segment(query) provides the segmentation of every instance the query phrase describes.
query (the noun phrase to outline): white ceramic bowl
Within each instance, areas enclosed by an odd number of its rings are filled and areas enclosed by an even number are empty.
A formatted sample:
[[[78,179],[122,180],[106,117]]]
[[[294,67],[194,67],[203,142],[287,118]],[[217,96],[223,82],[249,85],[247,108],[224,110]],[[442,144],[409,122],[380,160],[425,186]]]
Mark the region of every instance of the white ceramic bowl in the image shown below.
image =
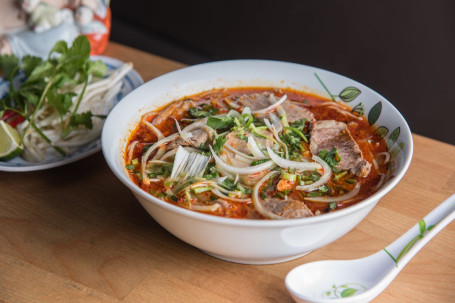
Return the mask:
[[[395,107],[380,95],[362,84],[340,75],[313,67],[290,63],[260,60],[234,60],[197,65],[178,70],[149,81],[126,96],[110,113],[105,123],[102,134],[102,149],[108,164],[114,173],[133,193],[149,214],[160,224],[171,233],[182,240],[217,258],[240,263],[257,264],[277,263],[297,258],[336,240],[354,228],[372,209],[383,195],[390,191],[404,175],[411,161],[413,146],[411,133],[405,120]],[[242,86],[288,87],[295,89],[313,92],[326,97],[329,93],[342,102],[350,102],[351,107],[364,112],[370,123],[376,127],[384,136],[392,155],[390,173],[386,182],[379,191],[363,201],[348,208],[322,215],[308,218],[280,220],[248,220],[224,218],[199,213],[175,206],[156,198],[142,190],[132,182],[128,176],[123,159],[127,138],[139,121],[142,114],[182,97],[215,88]]]

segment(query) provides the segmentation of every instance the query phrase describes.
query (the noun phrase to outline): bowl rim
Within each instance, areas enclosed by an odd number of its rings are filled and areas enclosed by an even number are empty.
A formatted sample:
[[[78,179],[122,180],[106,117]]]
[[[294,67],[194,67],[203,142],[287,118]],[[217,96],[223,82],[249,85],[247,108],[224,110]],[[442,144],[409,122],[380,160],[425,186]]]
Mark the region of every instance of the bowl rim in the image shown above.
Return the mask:
[[[325,222],[341,217],[347,216],[360,210],[368,206],[373,203],[377,203],[382,197],[393,189],[403,177],[407,171],[411,163],[414,149],[412,133],[406,120],[394,105],[388,100],[371,88],[353,79],[334,72],[304,64],[274,60],[252,59],[235,59],[209,62],[185,67],[161,75],[148,81],[127,95],[110,113],[105,122],[102,132],[102,149],[104,157],[110,168],[119,180],[131,190],[134,195],[138,195],[145,199],[147,203],[154,203],[158,206],[180,215],[194,219],[214,223],[240,227],[285,227]],[[118,171],[106,146],[107,142],[103,139],[106,135],[107,129],[111,122],[112,113],[121,110],[122,104],[127,103],[125,99],[130,99],[153,83],[165,80],[181,73],[202,69],[208,67],[215,67],[227,64],[227,65],[235,63],[248,64],[248,63],[259,64],[276,64],[295,65],[320,71],[344,78],[367,89],[378,96],[380,100],[386,103],[394,113],[401,121],[405,127],[402,131],[408,134],[408,138],[405,142],[408,146],[407,152],[404,155],[404,159],[401,170],[377,191],[370,196],[354,205],[329,213],[322,214],[317,216],[309,217],[276,220],[258,219],[243,219],[222,217],[198,212],[180,207],[159,199],[143,190],[134,183],[127,175],[126,170]],[[137,111],[147,106],[142,105]]]

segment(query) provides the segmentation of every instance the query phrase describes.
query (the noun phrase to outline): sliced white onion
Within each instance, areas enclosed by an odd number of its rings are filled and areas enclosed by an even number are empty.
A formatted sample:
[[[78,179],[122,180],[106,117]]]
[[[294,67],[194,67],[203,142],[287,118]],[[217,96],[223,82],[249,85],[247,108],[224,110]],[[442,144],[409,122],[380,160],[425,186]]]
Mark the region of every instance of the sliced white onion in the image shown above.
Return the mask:
[[[157,137],[157,141],[161,140],[165,138],[164,134],[156,127],[151,123],[145,120],[143,120],[144,125],[150,130],[154,132]]]
[[[240,109],[241,107],[241,106],[237,104],[228,98],[225,98],[224,101],[231,107],[236,109]]]
[[[136,146],[138,143],[138,141],[136,140],[132,142],[128,147],[128,160],[127,162],[131,161],[133,156],[134,150]]]
[[[178,149],[176,148],[174,148],[163,155],[160,159],[160,160],[164,160],[163,161],[175,155]],[[186,151],[191,152],[196,152],[197,150],[198,149],[191,147],[185,146],[183,147]]]
[[[162,146],[160,146],[157,152],[153,157],[152,160],[157,160],[161,158],[165,153],[166,152],[166,148],[163,144]]]
[[[322,168],[320,167],[322,166],[318,163],[312,162],[301,162],[293,161],[282,158],[278,155],[269,147],[267,147],[267,149],[269,156],[272,160],[275,163],[282,168],[291,169],[296,169],[300,171],[309,171]]]
[[[285,158],[288,159],[289,159],[288,149],[286,144],[281,140],[275,127],[270,122],[268,119],[264,119],[264,121],[266,125],[272,133],[274,136],[277,142],[284,148],[285,152]]]
[[[359,193],[360,187],[360,182],[357,182],[353,190],[343,195],[342,195],[335,197],[328,196],[312,197],[305,197],[305,199],[310,201],[317,202],[324,202],[328,203],[335,202],[341,202],[347,200],[348,200],[354,197]]]
[[[176,133],[174,134],[154,143],[142,156],[141,161],[141,168],[143,183],[147,185],[149,184],[149,179],[147,175],[146,170],[147,161],[151,154],[155,149],[168,142],[176,139],[180,136],[178,135],[180,134]]]
[[[308,185],[302,185],[296,186],[296,190],[300,190],[308,192],[311,191],[315,190],[327,183],[329,181],[332,174],[332,170],[328,164],[323,160],[319,157],[315,155],[313,155],[312,159],[318,162],[322,167],[324,171],[324,172],[320,179],[313,183]]]
[[[249,164],[247,165],[251,166],[252,161],[238,154],[235,154],[234,156],[234,160],[235,159],[244,163]]]
[[[268,181],[272,176],[279,173],[278,171],[271,171],[258,182],[257,182],[252,191],[252,198],[253,204],[257,212],[264,216],[265,217],[272,219],[285,219],[284,217],[280,216],[277,215],[263,207],[260,201],[259,200],[259,192],[260,188],[264,182]]]
[[[174,164],[170,178],[172,180],[178,179],[183,172],[185,174],[184,179],[190,176],[197,176],[202,173],[210,160],[211,158],[198,153],[191,153],[185,150],[183,147],[179,146],[177,151],[175,155]]]
[[[244,107],[242,110],[242,114],[248,114],[252,115],[252,112],[250,108],[248,107]]]
[[[257,144],[253,136],[249,135],[251,136],[248,136],[248,141],[247,146],[250,151],[255,157],[264,158],[265,156],[260,149]]]
[[[269,111],[273,111],[276,107],[283,103],[287,98],[286,94],[285,96],[284,94],[278,101],[271,105],[265,108],[258,110],[252,111],[252,114],[265,114],[269,112]]]
[[[226,195],[225,195],[217,188],[212,189],[212,191],[215,195],[226,200],[235,201],[233,202],[247,203],[251,201],[251,199],[249,198],[245,199],[230,197]]]
[[[190,144],[192,143],[188,140],[192,137],[192,133],[188,131],[182,131],[178,122],[176,119],[174,119],[177,127],[178,133],[179,133],[181,138],[186,142]]]
[[[247,155],[237,150],[228,144],[226,144],[222,147],[246,159],[248,159],[252,161],[264,159],[266,159],[266,157],[255,157]]]
[[[271,168],[275,165],[273,161],[269,161],[255,166],[247,167],[237,167],[229,165],[220,159],[213,150],[211,146],[209,146],[209,147],[214,158],[218,166],[225,171],[229,173],[234,175],[238,174],[243,175],[247,175],[257,173]]]
[[[235,110],[230,110],[226,116],[230,116],[234,118],[240,118],[241,116],[241,114]],[[223,114],[219,115],[219,116],[223,117],[225,115]]]
[[[278,133],[282,131],[283,129],[283,125],[280,118],[274,113],[270,113],[268,114],[272,124],[275,128],[277,132]]]
[[[227,176],[222,176],[224,177],[215,178],[214,180],[217,184],[221,184],[229,177]]]

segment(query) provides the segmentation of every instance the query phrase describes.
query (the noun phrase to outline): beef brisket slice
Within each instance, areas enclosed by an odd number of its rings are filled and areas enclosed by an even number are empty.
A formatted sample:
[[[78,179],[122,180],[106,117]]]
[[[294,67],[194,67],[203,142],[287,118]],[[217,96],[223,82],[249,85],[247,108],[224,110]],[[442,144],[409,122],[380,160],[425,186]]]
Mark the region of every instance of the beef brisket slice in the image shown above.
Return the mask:
[[[323,150],[329,151],[336,148],[341,159],[336,168],[339,170],[349,170],[359,176],[366,177],[369,173],[371,169],[371,164],[363,158],[362,152],[350,133],[345,123],[332,120],[321,120],[316,123],[312,131],[310,141],[310,150],[314,155],[318,155]]]

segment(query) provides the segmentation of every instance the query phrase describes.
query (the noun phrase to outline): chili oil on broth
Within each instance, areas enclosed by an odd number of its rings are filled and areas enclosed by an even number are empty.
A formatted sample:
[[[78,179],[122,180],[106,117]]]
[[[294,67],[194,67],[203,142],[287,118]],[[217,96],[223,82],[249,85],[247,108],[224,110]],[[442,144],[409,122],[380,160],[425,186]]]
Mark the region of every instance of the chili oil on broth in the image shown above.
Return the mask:
[[[158,141],[158,136],[144,121],[154,125],[166,137],[179,133],[176,123],[183,129],[198,119],[208,117],[197,116],[196,108],[212,116],[228,115],[229,111],[235,110],[241,113],[242,109],[236,107],[238,99],[246,95],[269,93],[274,95],[278,99],[285,95],[299,106],[311,111],[317,121],[324,120],[334,120],[345,123],[350,133],[360,149],[365,160],[373,164],[368,175],[364,177],[356,176],[349,172],[335,180],[334,176],[342,175],[343,172],[335,173],[326,184],[330,191],[329,196],[339,196],[352,191],[356,184],[360,182],[360,192],[353,198],[339,202],[310,202],[306,197],[310,195],[325,195],[318,191],[304,192],[293,189],[287,192],[280,191],[276,188],[281,179],[279,173],[260,186],[259,192],[263,195],[280,199],[303,201],[314,215],[331,212],[351,206],[374,193],[381,184],[387,171],[387,161],[380,162],[376,161],[376,156],[388,153],[385,142],[368,123],[366,119],[352,112],[349,107],[315,95],[289,89],[248,87],[211,90],[182,98],[143,115],[141,121],[130,134],[125,155],[125,163],[130,177],[140,188],[164,201],[181,207],[214,215],[233,218],[270,219],[256,210],[252,199],[248,202],[239,202],[234,199],[245,200],[250,197],[254,184],[249,186],[240,183],[240,187],[225,193],[227,199],[214,194],[210,185],[201,192],[184,190],[178,192],[174,190],[186,185],[184,181],[170,182],[169,177],[173,165],[158,166],[149,172],[152,182],[145,182],[141,176],[141,159],[149,147]],[[208,180],[218,180],[224,174],[218,170],[218,177],[213,174],[211,162],[202,175],[215,178]],[[311,154],[308,143],[302,141],[302,157],[311,161]],[[202,146],[189,146],[195,151],[211,156],[207,143]],[[307,122],[303,131],[309,141],[312,126]],[[165,120],[156,118],[167,111],[169,115]],[[186,184],[195,184],[202,181],[194,178]],[[218,135],[225,135],[225,129],[217,130]],[[153,159],[159,151],[152,153],[148,160]],[[239,181],[233,175],[231,181]],[[222,147],[220,156],[226,148]],[[173,150],[165,150],[165,154]],[[305,171],[306,176],[312,174]],[[211,207],[217,203],[219,207]]]

